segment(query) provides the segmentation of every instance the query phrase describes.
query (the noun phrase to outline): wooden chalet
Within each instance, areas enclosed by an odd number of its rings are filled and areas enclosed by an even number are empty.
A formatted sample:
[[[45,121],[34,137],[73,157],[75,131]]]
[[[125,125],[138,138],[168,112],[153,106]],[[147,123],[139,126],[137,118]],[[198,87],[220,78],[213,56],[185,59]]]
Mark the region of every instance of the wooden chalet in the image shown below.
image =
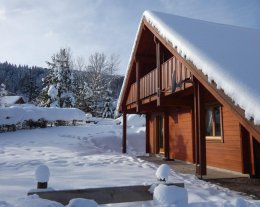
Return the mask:
[[[0,97],[0,104],[1,104],[8,107],[9,106],[11,106],[17,104],[25,104],[25,101],[23,97],[21,96],[4,96]]]
[[[226,94],[224,89],[219,89],[214,79],[209,80],[208,76],[193,62],[192,58],[187,58],[181,49],[181,43],[171,41],[170,34],[174,37],[175,33],[163,32],[161,26],[167,28],[172,21],[183,19],[183,22],[191,22],[190,32],[197,38],[203,40],[204,36],[193,31],[192,27],[196,27],[196,21],[203,25],[211,25],[211,23],[154,12],[146,12],[141,21],[125,79],[121,92],[118,108],[123,114],[123,135],[122,152],[126,152],[127,129],[126,114],[146,114],[146,152],[152,154],[161,154],[164,158],[172,160],[176,159],[196,164],[196,174],[205,175],[207,166],[248,174],[252,176],[260,176],[260,127],[254,123],[253,119],[246,118],[245,111]],[[228,26],[212,23],[214,28]],[[167,22],[159,16],[167,17]],[[183,24],[184,30],[187,24]],[[228,61],[236,61],[235,58]]]

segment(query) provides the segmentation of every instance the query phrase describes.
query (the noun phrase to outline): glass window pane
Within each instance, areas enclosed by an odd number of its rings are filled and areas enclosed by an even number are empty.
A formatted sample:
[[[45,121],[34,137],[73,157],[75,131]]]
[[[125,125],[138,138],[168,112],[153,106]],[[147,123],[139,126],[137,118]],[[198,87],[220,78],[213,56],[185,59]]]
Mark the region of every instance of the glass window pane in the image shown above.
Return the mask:
[[[221,121],[220,112],[220,108],[221,107],[217,106],[213,108],[215,120],[215,136],[221,136]]]
[[[212,115],[212,109],[210,108],[209,107],[206,111],[206,124],[205,122],[206,130],[206,136],[213,136],[213,132],[212,123],[213,119],[212,121],[213,115],[212,117],[213,113]]]

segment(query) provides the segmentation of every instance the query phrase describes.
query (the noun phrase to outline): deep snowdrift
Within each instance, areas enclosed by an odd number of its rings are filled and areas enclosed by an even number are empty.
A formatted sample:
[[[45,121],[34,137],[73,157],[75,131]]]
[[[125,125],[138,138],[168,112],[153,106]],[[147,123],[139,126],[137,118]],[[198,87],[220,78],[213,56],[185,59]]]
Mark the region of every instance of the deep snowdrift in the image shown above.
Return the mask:
[[[133,156],[139,154],[145,154],[145,134],[144,127],[136,127],[130,126],[127,128],[128,138],[127,137],[128,155],[121,154],[121,136],[122,127],[114,122],[114,120],[105,119],[99,119],[97,124],[90,124],[83,126],[79,126],[55,127],[43,129],[24,130],[6,133],[0,133],[0,207],[61,207],[62,205],[57,203],[41,199],[36,196],[26,197],[26,193],[30,190],[36,188],[36,181],[34,177],[34,173],[38,166],[44,164],[49,167],[51,175],[49,181],[48,186],[55,189],[75,189],[95,187],[151,184],[156,183],[157,179],[155,174],[157,167],[153,164],[146,162]],[[239,194],[209,183],[199,180],[193,175],[188,175],[177,173],[172,171],[169,177],[169,182],[184,182],[188,195],[188,204],[193,207],[210,206],[210,207],[223,206],[233,207],[238,206],[260,206],[260,201],[254,201]],[[123,204],[113,205],[114,207],[139,206],[157,206],[152,202],[142,202],[137,204]]]
[[[36,121],[40,119],[43,119],[50,122],[59,120],[66,121],[81,120],[85,120],[86,116],[84,112],[76,108],[69,108],[45,107],[38,107],[31,105],[24,105],[19,106],[15,106],[0,108],[0,125],[9,125],[14,124],[21,123],[24,121],[31,120]]]

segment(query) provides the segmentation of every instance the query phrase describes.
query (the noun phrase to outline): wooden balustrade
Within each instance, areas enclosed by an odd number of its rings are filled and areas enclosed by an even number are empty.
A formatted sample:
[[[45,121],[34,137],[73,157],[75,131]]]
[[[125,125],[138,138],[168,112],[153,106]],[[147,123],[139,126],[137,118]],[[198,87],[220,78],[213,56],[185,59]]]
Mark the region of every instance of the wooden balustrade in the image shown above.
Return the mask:
[[[157,90],[157,69],[155,69],[153,70],[140,79],[140,99],[142,99],[155,94]]]
[[[135,103],[137,100],[137,86],[136,82],[132,84],[129,91],[128,97],[126,102],[127,106],[129,104]]]
[[[160,69],[161,71],[162,76],[161,85],[161,91],[165,93],[173,93],[191,86],[192,84],[191,82],[187,82],[182,80],[187,80],[192,76],[187,64],[178,60],[173,56],[173,57],[168,60],[162,64]],[[157,68],[156,68],[141,78],[140,79],[140,99],[143,99],[156,94],[157,92],[158,87],[157,72]],[[126,104],[130,104],[135,103],[137,100],[137,84],[133,83],[130,88]],[[172,91],[173,78],[175,78],[175,83],[177,83],[178,87],[177,86],[176,91]]]

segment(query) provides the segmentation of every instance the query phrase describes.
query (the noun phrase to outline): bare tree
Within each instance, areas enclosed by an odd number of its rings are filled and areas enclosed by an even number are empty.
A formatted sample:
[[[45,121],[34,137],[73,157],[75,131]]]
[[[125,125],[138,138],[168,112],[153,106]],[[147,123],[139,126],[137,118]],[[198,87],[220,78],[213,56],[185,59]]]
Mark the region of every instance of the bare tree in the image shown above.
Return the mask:
[[[107,62],[107,70],[108,74],[112,76],[116,75],[116,74],[118,70],[119,64],[120,64],[119,55],[113,54],[112,54]]]
[[[85,70],[86,68],[86,62],[84,57],[80,56],[75,60],[74,67],[75,69],[81,71]]]

